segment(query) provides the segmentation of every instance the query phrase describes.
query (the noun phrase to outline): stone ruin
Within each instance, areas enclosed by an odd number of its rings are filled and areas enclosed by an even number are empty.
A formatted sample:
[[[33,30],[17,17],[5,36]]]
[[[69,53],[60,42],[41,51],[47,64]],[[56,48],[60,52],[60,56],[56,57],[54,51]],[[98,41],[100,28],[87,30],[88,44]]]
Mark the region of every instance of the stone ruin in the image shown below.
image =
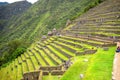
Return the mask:
[[[53,34],[53,32],[52,31],[48,31],[47,35],[50,36],[54,35]]]
[[[63,61],[64,63],[60,65],[56,66],[40,66],[39,70],[31,72],[24,73],[23,75],[23,79],[20,80],[42,80],[42,76],[49,75],[49,74],[54,75],[60,76],[64,74],[67,69],[72,65],[72,61],[71,63],[70,59],[67,61]]]
[[[45,35],[43,35],[41,39],[43,41],[47,39],[47,36]]]
[[[38,71],[28,72],[23,74],[23,79],[20,80],[42,80],[42,76],[49,75],[49,74],[54,75],[63,75],[65,72],[65,70],[63,70],[63,65],[58,65],[60,66],[41,66]]]
[[[64,65],[64,70],[66,70],[73,64],[70,59],[67,61],[62,61],[64,62],[63,67]]]

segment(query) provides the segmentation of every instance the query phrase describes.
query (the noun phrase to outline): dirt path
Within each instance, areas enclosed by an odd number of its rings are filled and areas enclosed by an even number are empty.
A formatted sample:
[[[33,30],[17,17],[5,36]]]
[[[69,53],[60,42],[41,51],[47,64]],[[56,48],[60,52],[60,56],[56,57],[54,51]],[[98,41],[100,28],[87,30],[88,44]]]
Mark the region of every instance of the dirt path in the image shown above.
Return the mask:
[[[114,58],[113,69],[113,75],[112,80],[120,80],[120,52],[118,53],[116,53]],[[117,46],[120,46],[120,42],[119,43],[118,41]]]

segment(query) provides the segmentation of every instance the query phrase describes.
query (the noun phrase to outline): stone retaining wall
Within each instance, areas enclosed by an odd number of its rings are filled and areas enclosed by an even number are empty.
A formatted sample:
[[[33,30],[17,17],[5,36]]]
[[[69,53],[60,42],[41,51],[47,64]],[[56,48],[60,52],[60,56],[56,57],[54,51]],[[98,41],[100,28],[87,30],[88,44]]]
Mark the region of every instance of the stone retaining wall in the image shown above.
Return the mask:
[[[94,54],[97,50],[86,50],[86,51],[78,53],[76,53],[77,57],[79,55],[91,54]]]
[[[42,67],[42,66],[38,69],[44,71],[49,71],[50,72],[54,70],[62,70],[62,66],[61,65],[59,66],[48,66]]]

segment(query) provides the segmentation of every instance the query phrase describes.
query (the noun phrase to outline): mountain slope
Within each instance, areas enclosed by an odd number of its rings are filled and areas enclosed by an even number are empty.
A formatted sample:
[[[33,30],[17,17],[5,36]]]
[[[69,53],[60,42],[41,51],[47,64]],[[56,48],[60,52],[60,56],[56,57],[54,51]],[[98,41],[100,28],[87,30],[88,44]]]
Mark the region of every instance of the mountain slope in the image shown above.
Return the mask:
[[[12,17],[17,18],[19,18],[20,14],[21,14],[27,10],[31,5],[32,4],[26,1],[19,1],[14,3],[8,4],[6,2],[2,4],[6,4],[2,6],[0,6],[0,30],[1,32],[4,28],[4,25],[5,27],[10,20],[8,19],[12,18],[13,19]]]
[[[2,33],[2,31],[6,30],[7,31],[6,34],[8,34],[8,32],[9,32],[7,27],[5,26],[10,25],[9,22],[10,22],[17,19],[18,18],[25,12],[27,11],[30,6],[31,8],[31,3],[30,3],[26,1],[19,1],[14,3],[3,5],[4,6],[0,6],[0,36],[1,40],[3,35],[4,36]],[[10,60],[6,60],[4,59],[9,57],[9,54],[10,56],[12,52],[10,52],[15,50],[11,48],[12,50],[7,49],[10,47],[9,45],[8,47],[9,42],[8,40],[8,43],[4,43],[4,40],[0,42],[0,64],[1,66],[1,63],[4,63]],[[16,45],[15,42],[17,41],[19,43],[16,43],[21,45],[21,41],[20,41],[17,40],[12,42],[9,44],[11,45],[11,43],[14,43],[14,45]],[[13,22],[12,22],[13,24],[15,23]],[[4,53],[7,52],[7,54]],[[4,58],[2,59],[1,60],[2,57]],[[4,57],[2,56],[4,55]]]
[[[32,4],[26,1],[20,1],[6,5],[0,7],[0,19],[8,19],[14,15],[14,16],[22,13],[28,9],[31,5]]]
[[[45,34],[47,34],[48,31],[54,28],[63,28],[65,26],[66,22],[68,19],[72,19],[76,17],[85,12],[86,7],[91,6],[89,5],[94,5],[94,6],[98,4],[100,0],[81,0],[73,0],[75,1],[69,0],[64,0],[66,1],[60,0],[40,0],[34,4],[33,5],[30,9],[26,12],[19,16],[15,17],[14,16],[10,18],[4,28],[0,33],[0,41],[1,55],[9,54],[8,55],[8,56],[10,55],[9,52],[9,50],[7,50],[8,45],[6,44],[13,42],[15,41],[13,40],[20,39],[22,43],[22,41],[29,43],[31,43],[36,40],[40,40],[40,37]]]
[[[1,41],[5,40],[3,41],[11,40],[15,38],[19,38],[26,39],[29,41],[32,41],[34,38],[39,37],[43,34],[48,33],[46,32],[50,29],[53,29],[54,27],[59,28],[64,26],[67,20],[72,18],[73,16],[78,14],[79,13],[85,12],[84,11],[85,7],[89,4],[93,3],[97,0],[91,0],[93,1],[87,0],[77,0],[73,1],[69,0],[61,1],[63,0],[55,0],[57,1],[53,0],[49,1],[50,0],[41,0],[39,1],[32,6],[29,10],[17,19],[10,19],[12,20],[8,22],[8,24],[1,34],[5,34],[0,36],[3,37],[0,40]]]
[[[53,36],[43,41],[38,41],[32,44],[24,53],[20,55],[14,60],[10,62],[5,66],[7,67],[1,67],[0,73],[1,77],[0,75],[1,80],[19,80],[23,78],[22,80],[24,80],[28,79],[28,80],[41,78],[44,80],[59,80],[60,78],[63,80],[77,80],[81,78],[85,78],[82,80],[90,80],[88,79],[95,80],[110,80],[111,76],[112,68],[112,62],[114,55],[115,47],[110,47],[115,45],[115,41],[120,38],[119,35],[120,32],[119,27],[119,21],[120,19],[119,14],[120,12],[119,7],[120,5],[119,0],[106,0],[106,1],[102,3],[98,6],[94,8],[91,8],[95,6],[94,5],[90,5],[85,8],[85,11],[89,9],[91,9],[90,10],[76,19],[69,25],[64,29],[63,30],[60,36]],[[41,18],[42,24],[50,15],[50,10],[47,14],[43,13]],[[77,60],[77,63],[73,64],[70,69],[69,67],[69,61],[76,62]],[[61,77],[64,72],[62,71],[66,71],[65,76],[64,74],[62,79]],[[36,31],[40,28],[37,26],[35,30]],[[34,35],[34,31],[32,32],[31,30],[31,34]],[[48,10],[49,9],[52,10],[53,8],[51,9],[49,6]],[[93,53],[97,52],[98,53],[94,54]],[[67,72],[67,68],[69,68],[68,70]],[[42,25],[41,23],[38,24]],[[71,66],[71,62],[70,63]]]

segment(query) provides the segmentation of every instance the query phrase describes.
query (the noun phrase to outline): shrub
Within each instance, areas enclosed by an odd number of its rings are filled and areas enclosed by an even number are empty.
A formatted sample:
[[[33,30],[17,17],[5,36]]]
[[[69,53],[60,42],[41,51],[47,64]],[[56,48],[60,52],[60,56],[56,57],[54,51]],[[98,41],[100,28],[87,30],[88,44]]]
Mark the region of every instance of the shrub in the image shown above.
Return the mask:
[[[5,46],[6,47],[6,51],[4,51],[3,55],[2,55],[2,57],[0,58],[0,66],[2,66],[2,67],[5,66],[5,63],[8,63],[16,58],[22,54],[26,51],[27,47],[30,45],[23,40],[19,40],[18,39],[8,42],[8,44]],[[3,65],[4,64],[4,65]]]

